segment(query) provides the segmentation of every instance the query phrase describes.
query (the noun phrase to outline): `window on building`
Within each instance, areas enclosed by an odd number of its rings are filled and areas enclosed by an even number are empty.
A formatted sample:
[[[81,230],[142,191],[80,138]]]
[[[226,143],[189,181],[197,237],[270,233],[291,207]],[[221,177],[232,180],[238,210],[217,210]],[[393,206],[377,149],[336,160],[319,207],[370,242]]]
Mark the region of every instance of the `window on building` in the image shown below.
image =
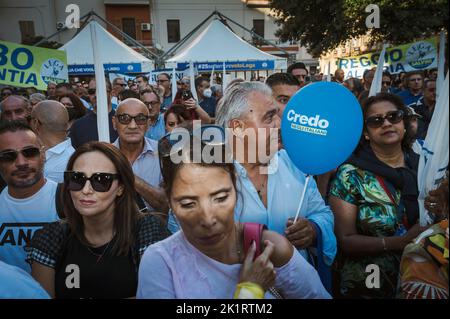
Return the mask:
[[[31,39],[35,37],[35,34],[34,21],[19,21],[19,25],[21,34],[21,41],[23,42]]]
[[[180,41],[180,21],[178,20],[167,20],[167,27],[168,43],[176,43]]]
[[[136,26],[135,19],[133,18],[122,18],[122,31],[129,36],[134,39],[136,39]],[[127,39],[123,39],[126,44],[130,44],[128,40]]]
[[[260,36],[264,38],[265,37],[264,32],[264,19],[254,19],[253,22],[253,31]]]

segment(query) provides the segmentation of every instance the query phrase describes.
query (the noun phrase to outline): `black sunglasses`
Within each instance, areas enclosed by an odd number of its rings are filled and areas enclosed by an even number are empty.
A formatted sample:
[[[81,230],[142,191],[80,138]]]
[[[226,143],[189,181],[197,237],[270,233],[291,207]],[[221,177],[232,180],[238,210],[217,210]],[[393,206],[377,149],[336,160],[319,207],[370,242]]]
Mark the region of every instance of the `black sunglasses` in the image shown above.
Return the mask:
[[[135,116],[132,116],[126,113],[121,113],[123,114],[117,114],[116,116],[119,122],[120,123],[126,125],[130,124],[133,119],[137,125],[144,125],[148,123],[148,121],[149,117],[141,113]]]
[[[16,150],[5,150],[7,151],[0,152],[0,162],[5,163],[9,162],[13,162],[17,159],[19,151],[26,159],[27,158],[31,158],[36,157],[40,155],[40,149],[36,147],[26,147],[21,150],[20,151]]]
[[[365,121],[367,127],[376,128],[377,128],[381,127],[386,119],[392,124],[396,124],[402,121],[404,117],[404,114],[402,110],[399,110],[395,111],[387,112],[385,116],[374,116],[368,117]]]
[[[87,181],[90,181],[91,186],[95,191],[100,192],[108,192],[112,185],[113,181],[119,177],[119,174],[107,173],[94,173],[88,178],[85,173],[81,172],[71,171],[65,171],[64,174],[64,179],[65,185],[69,191],[79,191],[83,189]]]

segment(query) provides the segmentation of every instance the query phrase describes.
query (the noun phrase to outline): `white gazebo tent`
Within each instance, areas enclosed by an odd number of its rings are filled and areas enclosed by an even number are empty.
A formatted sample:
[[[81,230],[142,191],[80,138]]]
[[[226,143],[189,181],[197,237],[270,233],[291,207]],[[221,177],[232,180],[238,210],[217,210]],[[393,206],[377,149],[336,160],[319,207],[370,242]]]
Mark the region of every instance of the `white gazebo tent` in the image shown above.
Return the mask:
[[[99,59],[103,64],[106,72],[125,73],[147,73],[154,69],[154,62],[134,50],[115,37],[94,20],[91,20],[76,36],[59,49],[67,52],[67,60],[69,68],[69,74],[76,74],[80,75],[85,74],[94,74],[94,60],[91,36],[90,25],[93,26],[97,35],[97,42],[99,50]]]
[[[195,63],[200,71],[203,64],[210,64],[203,69],[206,71],[211,69],[211,64],[218,64],[213,66],[217,69],[221,69],[224,62],[227,70],[240,70],[244,71],[249,70],[285,70],[287,67],[287,59],[266,53],[253,46],[239,37],[218,19],[213,19],[209,25],[188,45],[175,55],[166,61],[166,67],[182,67],[189,63]]]

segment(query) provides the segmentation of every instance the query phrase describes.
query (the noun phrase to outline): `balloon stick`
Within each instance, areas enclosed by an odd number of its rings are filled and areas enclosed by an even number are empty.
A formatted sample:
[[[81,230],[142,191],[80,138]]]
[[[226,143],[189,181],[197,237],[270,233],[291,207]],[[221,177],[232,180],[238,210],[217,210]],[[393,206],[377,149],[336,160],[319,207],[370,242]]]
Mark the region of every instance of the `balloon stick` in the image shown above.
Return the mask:
[[[306,177],[304,188],[302,192],[302,193],[299,204],[296,214],[295,218],[294,219],[294,224],[295,224],[298,218],[305,196],[308,184],[311,177],[312,176],[308,174]]]

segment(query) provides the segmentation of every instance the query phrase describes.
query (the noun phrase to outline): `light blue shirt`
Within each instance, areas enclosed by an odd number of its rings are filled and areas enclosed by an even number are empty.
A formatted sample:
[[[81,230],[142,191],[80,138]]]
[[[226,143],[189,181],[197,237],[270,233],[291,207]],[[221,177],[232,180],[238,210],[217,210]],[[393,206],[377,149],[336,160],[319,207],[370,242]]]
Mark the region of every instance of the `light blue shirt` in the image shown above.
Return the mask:
[[[7,186],[0,194],[0,260],[5,262],[11,265],[19,267],[30,273],[31,269],[30,265],[26,262],[27,254],[24,248],[31,239],[36,231],[41,228],[46,224],[59,220],[57,213],[55,199],[57,184],[49,179],[47,179],[44,186],[37,192],[33,195],[27,198],[15,198],[10,195]],[[0,280],[0,287],[2,283]]]
[[[70,137],[66,139],[66,140],[54,146],[46,151],[46,161],[44,167],[44,176],[58,183],[62,183],[64,180],[64,171],[66,170],[67,164],[71,156],[75,151],[75,150],[72,146]]]
[[[164,118],[164,115],[161,113],[153,126],[150,126],[145,135],[147,138],[158,141],[161,138],[166,134]]]
[[[5,263],[0,260],[0,299],[50,299],[48,293],[41,287],[39,283],[32,278],[28,273],[21,269]]]
[[[274,172],[268,176],[267,195],[267,209],[263,204],[252,182],[247,176],[247,172],[243,166],[235,162],[236,172],[238,177],[237,182],[237,187],[240,194],[238,198],[235,210],[235,220],[242,222],[253,222],[266,225],[268,229],[276,232],[284,236],[287,222],[290,217],[295,217],[303,188],[305,184],[306,175],[295,166],[288,156],[285,150],[281,150],[275,156],[270,165]],[[336,255],[336,238],[334,234],[334,217],[329,207],[326,205],[319,192],[314,179],[311,178],[308,185],[300,215],[315,223],[320,229],[322,233],[324,262],[328,265],[331,265]],[[171,232],[175,232],[179,228],[173,214],[170,214],[168,227]],[[307,257],[306,251],[299,251],[303,256]]]
[[[134,174],[144,180],[148,184],[153,187],[159,187],[162,181],[162,177],[160,167],[159,157],[157,152],[158,142],[144,137],[144,147],[141,153],[137,158],[132,164],[132,169]],[[120,137],[112,144],[120,150]],[[146,205],[150,211],[155,211],[145,200],[144,201]]]

